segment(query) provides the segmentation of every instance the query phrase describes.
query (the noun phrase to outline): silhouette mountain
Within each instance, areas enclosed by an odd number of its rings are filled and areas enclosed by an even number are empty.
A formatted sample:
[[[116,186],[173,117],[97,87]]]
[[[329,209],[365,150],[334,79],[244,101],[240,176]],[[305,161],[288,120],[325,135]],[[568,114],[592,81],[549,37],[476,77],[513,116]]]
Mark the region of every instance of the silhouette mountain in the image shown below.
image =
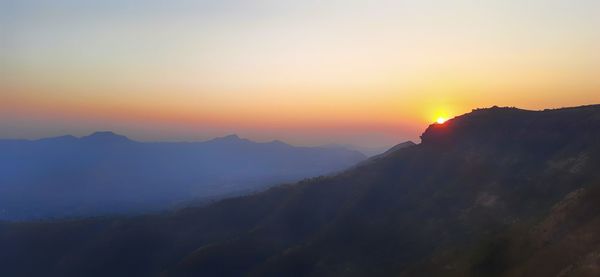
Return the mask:
[[[85,137],[64,136],[31,141],[25,140],[0,140],[0,219],[15,220],[54,217],[84,216],[117,213],[135,213],[183,205],[189,202],[200,204],[216,198],[252,192],[279,183],[296,181],[306,177],[318,176],[342,170],[355,164],[365,158],[361,153],[344,149],[331,149],[296,147],[282,143],[258,143],[232,135],[203,142],[159,143],[141,143],[111,132],[97,132]]]
[[[81,138],[82,141],[100,143],[123,143],[134,142],[125,136],[116,134],[114,132],[108,131],[102,131],[100,132],[96,132],[89,135],[90,136],[85,136]]]
[[[529,111],[512,108],[479,109],[446,122],[429,126],[422,136],[422,144],[401,148],[379,158],[336,175],[307,179],[292,185],[277,186],[259,194],[226,199],[205,207],[189,208],[168,214],[128,218],[107,218],[35,223],[9,223],[0,225],[0,274],[8,276],[48,275],[65,276],[153,276],[531,276],[598,276],[600,238],[600,105],[541,111]]]
[[[413,142],[411,141],[408,141],[404,142],[397,144],[384,152],[380,154],[372,156],[369,160],[373,160],[385,157],[405,148],[414,146],[417,145]]]

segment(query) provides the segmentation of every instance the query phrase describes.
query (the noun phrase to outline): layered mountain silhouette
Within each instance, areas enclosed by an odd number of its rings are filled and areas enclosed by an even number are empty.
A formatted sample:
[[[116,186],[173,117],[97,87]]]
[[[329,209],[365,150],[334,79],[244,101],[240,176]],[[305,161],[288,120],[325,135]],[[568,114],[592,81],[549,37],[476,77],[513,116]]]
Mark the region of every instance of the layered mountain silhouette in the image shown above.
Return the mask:
[[[111,132],[97,132],[85,137],[64,136],[37,140],[0,140],[0,219],[20,220],[25,219],[98,215],[112,213],[129,213],[163,209],[191,201],[197,203],[221,197],[251,192],[279,183],[297,181],[304,178],[326,174],[342,170],[366,158],[362,154],[342,148],[296,147],[278,141],[258,143],[232,135],[203,142],[159,143],[141,143]]]
[[[424,131],[421,144],[402,147],[337,175],[307,179],[293,185],[278,186],[258,194],[223,200],[205,207],[183,209],[174,213],[130,218],[107,218],[50,222],[0,224],[0,274],[8,276],[246,276],[598,276],[600,270],[600,105],[552,110],[529,111],[512,108],[479,109],[441,124],[433,124]]]

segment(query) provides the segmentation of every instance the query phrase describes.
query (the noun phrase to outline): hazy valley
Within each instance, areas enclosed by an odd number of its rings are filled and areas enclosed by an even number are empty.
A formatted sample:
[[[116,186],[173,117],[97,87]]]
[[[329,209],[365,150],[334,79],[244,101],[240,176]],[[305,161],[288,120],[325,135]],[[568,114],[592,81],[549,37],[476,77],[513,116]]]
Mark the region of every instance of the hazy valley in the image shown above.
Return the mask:
[[[295,147],[279,141],[258,143],[233,135],[202,142],[138,142],[111,132],[98,132],[84,137],[65,136],[36,140],[0,140],[0,220],[40,219],[139,213],[169,209],[195,204],[199,205],[228,196],[247,194],[278,184],[340,171],[365,159],[363,154],[343,148],[307,147]]]

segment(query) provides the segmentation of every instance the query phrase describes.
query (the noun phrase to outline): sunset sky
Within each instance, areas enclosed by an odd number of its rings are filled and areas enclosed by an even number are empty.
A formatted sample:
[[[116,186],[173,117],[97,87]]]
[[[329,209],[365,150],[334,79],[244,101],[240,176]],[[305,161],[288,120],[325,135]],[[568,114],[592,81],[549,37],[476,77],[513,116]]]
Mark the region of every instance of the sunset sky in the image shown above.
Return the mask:
[[[258,141],[278,139],[301,145],[345,143],[367,146],[386,146],[409,139],[417,141],[419,134],[439,117],[450,118],[475,108],[495,105],[537,109],[600,103],[600,1],[509,0],[487,1],[426,1],[342,0],[329,1],[239,0],[162,1],[154,0],[0,0],[0,138],[35,138],[67,134],[84,135],[97,130],[112,130],[138,140],[201,140],[234,133]]]

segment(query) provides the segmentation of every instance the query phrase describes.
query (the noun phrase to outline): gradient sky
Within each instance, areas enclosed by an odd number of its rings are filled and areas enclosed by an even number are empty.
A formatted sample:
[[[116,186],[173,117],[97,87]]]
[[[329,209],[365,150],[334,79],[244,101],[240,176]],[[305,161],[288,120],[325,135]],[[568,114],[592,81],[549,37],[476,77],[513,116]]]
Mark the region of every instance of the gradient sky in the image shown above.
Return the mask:
[[[408,139],[416,140],[425,127],[439,116],[452,117],[476,108],[495,105],[537,109],[600,103],[600,1],[507,0],[489,1],[432,1],[338,0],[334,1],[234,0],[167,1],[147,0],[0,0],[0,138],[35,138],[66,134],[83,135],[96,130],[112,130],[139,140],[200,140],[232,133],[257,140],[279,139],[296,144],[350,143],[367,146],[389,145]]]

